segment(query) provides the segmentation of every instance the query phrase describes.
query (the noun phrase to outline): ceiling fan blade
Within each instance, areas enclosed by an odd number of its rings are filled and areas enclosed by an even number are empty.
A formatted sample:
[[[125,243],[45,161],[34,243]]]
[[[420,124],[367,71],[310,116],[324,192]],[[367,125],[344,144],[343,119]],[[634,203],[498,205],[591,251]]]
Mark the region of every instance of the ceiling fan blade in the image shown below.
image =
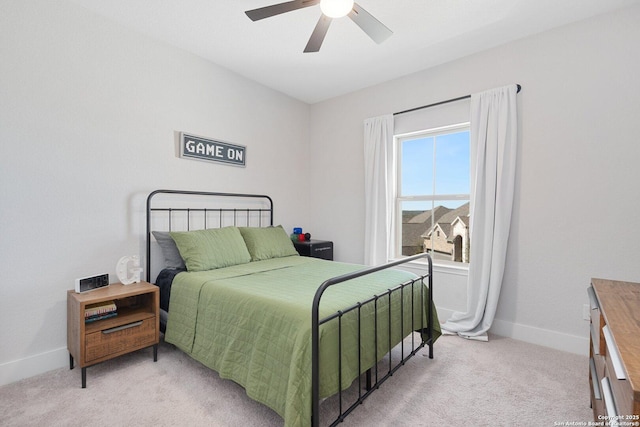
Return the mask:
[[[326,16],[327,15],[322,14],[304,50],[304,53],[317,52],[319,51],[327,32],[330,25],[333,19]]]
[[[351,20],[357,24],[370,38],[379,44],[383,42],[393,34],[393,32],[369,13],[366,10],[356,3],[355,2],[352,10],[348,15]]]
[[[320,3],[320,0],[295,0],[287,2],[272,5],[247,11],[244,13],[253,21],[255,21],[267,18],[284,13],[312,6]]]

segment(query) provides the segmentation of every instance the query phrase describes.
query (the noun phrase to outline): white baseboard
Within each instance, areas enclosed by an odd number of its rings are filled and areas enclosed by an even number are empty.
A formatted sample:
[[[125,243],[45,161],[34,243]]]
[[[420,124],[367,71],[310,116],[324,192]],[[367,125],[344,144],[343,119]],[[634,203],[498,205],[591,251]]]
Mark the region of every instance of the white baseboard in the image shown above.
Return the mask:
[[[589,342],[588,338],[576,336],[520,324],[495,319],[489,332],[498,335],[581,355],[588,355]],[[0,386],[56,369],[69,366],[69,354],[66,347],[57,349],[0,365]],[[451,316],[453,310],[438,308],[439,321],[443,322]]]
[[[490,332],[497,335],[515,339],[526,342],[580,355],[589,355],[589,338],[572,335],[550,330],[509,322],[498,319],[494,319]],[[439,321],[443,322],[451,316],[453,310],[438,308]]]
[[[0,365],[0,386],[8,384],[43,373],[66,366],[69,367],[69,354],[66,347],[64,347],[43,353],[25,358],[5,363]]]
[[[494,319],[490,332],[500,336],[504,336],[535,344],[544,346],[576,354],[588,356],[589,352],[589,338],[572,335],[550,330],[519,324],[503,321],[498,319]]]

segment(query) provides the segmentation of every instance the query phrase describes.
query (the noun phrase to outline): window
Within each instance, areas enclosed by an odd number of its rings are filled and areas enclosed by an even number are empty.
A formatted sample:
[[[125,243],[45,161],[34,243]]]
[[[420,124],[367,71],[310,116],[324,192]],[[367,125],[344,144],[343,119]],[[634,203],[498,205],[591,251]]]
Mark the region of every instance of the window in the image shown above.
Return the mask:
[[[469,123],[444,127],[395,136],[396,157],[397,161],[396,220],[395,228],[397,237],[394,252],[395,257],[408,256],[423,252],[429,252],[436,264],[464,265],[470,261],[469,228],[470,160]]]

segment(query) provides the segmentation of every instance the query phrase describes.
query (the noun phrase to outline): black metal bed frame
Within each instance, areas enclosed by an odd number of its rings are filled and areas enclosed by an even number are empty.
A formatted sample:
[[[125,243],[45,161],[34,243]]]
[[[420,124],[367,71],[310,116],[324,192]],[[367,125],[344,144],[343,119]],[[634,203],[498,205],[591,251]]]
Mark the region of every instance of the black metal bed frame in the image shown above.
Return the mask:
[[[321,284],[315,294],[312,307],[312,393],[311,426],[318,427],[320,422],[320,382],[319,378],[320,358],[320,326],[333,320],[338,322],[338,415],[330,425],[334,426],[340,423],[373,392],[421,349],[427,346],[429,359],[433,359],[433,272],[431,256],[424,253],[386,264],[361,270],[329,279]],[[262,219],[266,212],[269,219],[267,226],[273,226],[273,200],[265,195],[174,190],[155,190],[147,196],[146,241],[146,280],[151,283],[151,250],[152,222],[151,217],[153,212],[164,212],[168,218],[168,231],[171,231],[172,213],[182,213],[186,218],[186,230],[190,229],[190,217],[192,213],[201,213],[205,229],[207,218],[211,213],[217,213],[219,217],[218,225],[222,226],[223,213],[232,213],[233,225],[237,225],[239,214],[244,220],[242,225],[248,225],[252,214],[257,215],[259,226],[263,226]],[[365,392],[363,392],[362,375],[358,376],[358,397],[343,411],[343,391],[341,386],[342,358],[342,332],[341,321],[343,316],[352,312],[357,312],[358,330],[360,331],[360,312],[367,304],[373,304],[375,308],[374,335],[375,361],[381,360],[378,354],[378,302],[383,299],[387,299],[388,315],[388,366],[380,375],[378,362],[365,371]],[[426,258],[428,265],[428,273],[389,289],[381,294],[374,295],[367,299],[323,318],[319,314],[319,308],[322,295],[329,287],[422,258]],[[153,207],[152,199],[159,194],[232,198],[258,199],[267,204],[268,208],[243,208],[167,207]],[[404,338],[400,342],[400,360],[393,362],[391,356],[393,345],[391,339],[392,319],[391,312],[391,298],[399,292],[401,305],[400,330],[404,332],[405,328],[404,321],[405,300],[404,295],[408,288],[411,293],[410,301],[411,319],[411,330],[419,332],[420,341],[417,345],[414,333],[411,338],[411,347],[406,355]],[[416,285],[420,287],[420,323],[415,325],[414,314]],[[426,326],[424,322],[424,281],[427,281],[427,304],[429,308]],[[361,336],[358,332],[358,372],[363,372],[361,351],[362,345]]]
[[[244,224],[246,227],[250,225],[251,214],[257,214],[258,222],[258,226],[262,227],[263,214],[268,213],[269,221],[268,225],[273,226],[273,201],[268,195],[211,192],[179,190],[155,190],[148,195],[146,203],[146,280],[151,283],[151,252],[152,212],[165,212],[168,219],[168,231],[172,231],[172,214],[181,212],[185,215],[186,221],[186,231],[190,230],[191,213],[201,213],[203,220],[204,228],[207,229],[207,221],[211,213],[217,213],[220,227],[222,227],[224,213],[233,213],[232,217],[233,219],[232,225],[236,226],[238,222],[238,215],[243,215],[246,220]],[[167,204],[162,207],[153,207],[153,198],[160,194],[171,195],[200,196],[211,197],[229,197],[264,200],[267,204],[269,208],[245,208],[241,209],[233,208],[210,208],[200,206],[195,208],[185,207],[167,207]]]
[[[433,311],[432,302],[433,298],[432,261],[430,256],[426,253],[412,256],[401,260],[328,279],[318,289],[314,297],[312,309],[312,427],[319,426],[320,383],[319,378],[319,335],[320,326],[335,319],[339,321],[338,334],[338,368],[339,376],[338,383],[341,384],[342,360],[341,344],[342,340],[341,317],[353,311],[357,311],[358,332],[358,349],[362,348],[360,330],[360,311],[368,304],[374,304],[375,308],[374,334],[375,341],[374,346],[375,356],[374,360],[379,361],[377,337],[378,333],[378,301],[382,298],[386,298],[388,311],[388,342],[387,351],[389,355],[388,366],[384,375],[379,378],[378,364],[366,370],[366,392],[362,394],[362,375],[358,379],[358,398],[343,411],[343,399],[341,386],[338,393],[339,414],[330,425],[334,426],[338,424],[373,392],[421,349],[426,345],[429,350],[429,358],[433,360]],[[381,294],[374,295],[368,299],[357,303],[324,318],[319,318],[319,308],[322,295],[330,287],[357,278],[394,267],[394,266],[426,257],[428,261],[428,273],[398,285]],[[404,332],[404,292],[408,287],[411,293],[411,330],[420,332],[422,339],[418,346],[415,345],[415,335],[411,340],[411,351],[405,356],[404,340],[400,341],[400,348],[401,359],[394,364],[390,354],[393,346],[391,339],[392,320],[391,311],[391,297],[399,292],[401,308],[400,323],[400,330]],[[417,283],[420,288],[420,325],[416,325],[414,316],[415,296],[414,287]],[[429,307],[426,326],[424,322],[424,289],[423,282],[426,278],[428,282],[427,295]],[[358,371],[363,372],[360,362],[362,358],[359,352],[358,357]],[[372,385],[372,369],[375,374],[375,381]],[[421,334],[426,333],[426,340]]]

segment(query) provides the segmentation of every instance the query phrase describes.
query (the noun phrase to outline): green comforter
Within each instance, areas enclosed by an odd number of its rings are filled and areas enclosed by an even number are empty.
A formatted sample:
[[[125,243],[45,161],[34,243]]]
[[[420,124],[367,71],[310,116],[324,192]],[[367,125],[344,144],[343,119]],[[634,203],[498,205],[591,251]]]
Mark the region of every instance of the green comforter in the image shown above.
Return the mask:
[[[312,258],[292,256],[244,264],[211,271],[180,273],[175,277],[172,287],[165,341],[173,344],[219,374],[243,386],[250,397],[268,406],[284,418],[286,426],[306,426],[310,424],[311,410],[311,308],[316,289],[326,279],[362,269],[362,266],[333,262]],[[321,299],[320,314],[321,318],[414,277],[411,273],[398,270],[387,270],[330,287]],[[321,326],[320,374],[321,398],[338,392],[336,321]],[[358,375],[357,344],[348,344],[348,338],[357,337],[357,327],[346,315],[343,321],[343,352],[347,355],[343,361],[342,388],[347,388]],[[363,345],[371,356],[363,359],[362,372],[374,364],[373,315],[374,307],[362,311]],[[388,352],[388,323],[386,307],[389,299],[385,297],[378,301],[379,316],[378,360]],[[405,316],[401,332],[400,321],[392,321],[391,331],[393,346],[412,330],[411,313]],[[428,315],[428,307],[421,308],[417,298],[414,310],[414,319]],[[439,323],[434,311],[434,338],[440,335]],[[399,312],[399,295],[397,301],[391,298],[392,313]],[[407,290],[403,298],[408,304],[411,292]]]

